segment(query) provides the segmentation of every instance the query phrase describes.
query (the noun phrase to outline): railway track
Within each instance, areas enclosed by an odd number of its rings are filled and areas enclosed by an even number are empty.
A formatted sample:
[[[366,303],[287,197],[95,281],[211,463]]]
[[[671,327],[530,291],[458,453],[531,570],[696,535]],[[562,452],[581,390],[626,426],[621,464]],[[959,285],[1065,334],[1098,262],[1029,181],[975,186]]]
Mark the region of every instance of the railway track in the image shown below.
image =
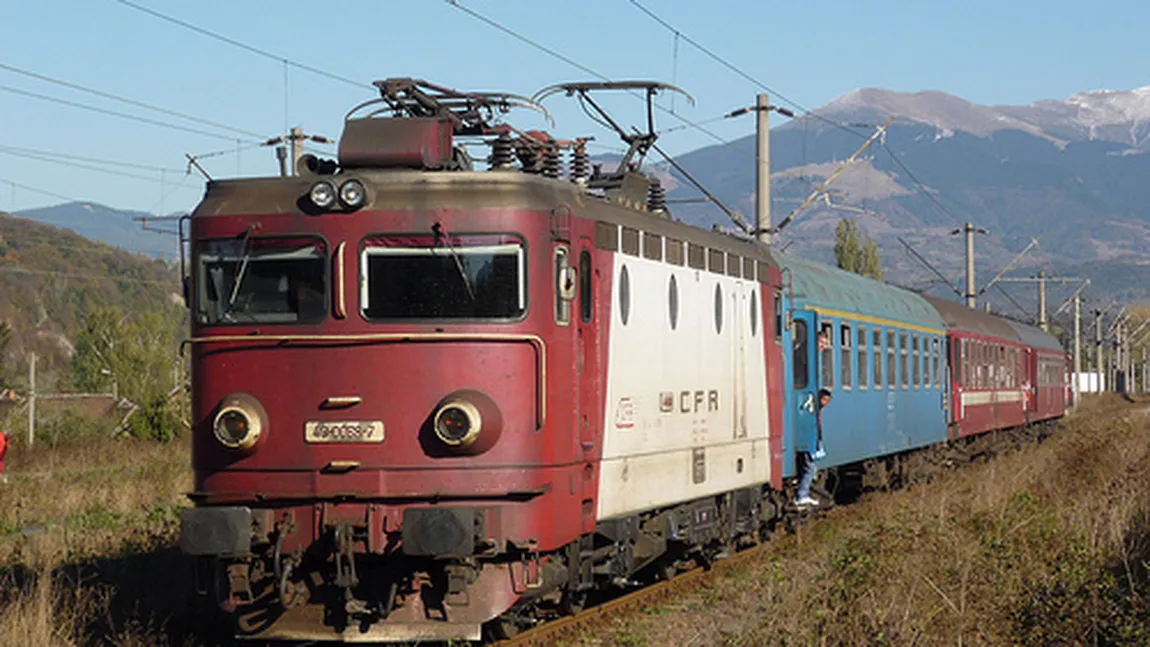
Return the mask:
[[[506,647],[531,647],[553,645],[562,639],[574,639],[599,623],[609,620],[613,615],[638,609],[667,600],[681,593],[696,590],[731,570],[735,566],[748,562],[763,552],[769,540],[735,553],[728,557],[713,563],[710,568],[698,567],[668,579],[596,605],[576,614],[547,622],[510,638],[494,643],[494,645]]]

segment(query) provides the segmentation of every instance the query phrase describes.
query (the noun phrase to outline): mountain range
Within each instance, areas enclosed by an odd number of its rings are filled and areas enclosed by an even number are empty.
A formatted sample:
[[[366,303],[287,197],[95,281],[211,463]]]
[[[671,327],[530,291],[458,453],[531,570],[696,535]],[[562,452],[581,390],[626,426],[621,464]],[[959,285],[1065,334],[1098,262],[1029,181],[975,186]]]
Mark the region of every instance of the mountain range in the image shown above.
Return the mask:
[[[779,242],[798,252],[831,261],[835,225],[843,217],[855,218],[861,230],[878,242],[890,280],[938,294],[949,292],[928,268],[910,256],[898,239],[907,241],[955,285],[962,281],[965,249],[961,237],[950,234],[968,221],[990,232],[975,239],[979,286],[985,283],[1036,237],[1039,246],[1020,259],[1013,274],[1026,277],[1043,268],[1047,274],[1091,278],[1096,299],[1138,300],[1150,297],[1150,168],[1150,87],[1133,90],[1085,92],[1061,101],[1042,101],[1026,106],[981,106],[939,91],[907,93],[865,88],[847,93],[807,115],[774,128],[771,133],[772,221],[779,222],[805,199],[887,119],[896,118],[883,134],[830,184],[828,192],[798,214]],[[755,136],[682,154],[677,161],[729,206],[747,214],[753,213]],[[702,227],[730,227],[728,217],[709,204],[678,204],[674,216]],[[670,200],[696,198],[699,192],[671,172]],[[1036,300],[1033,286],[1003,285],[1027,310]],[[988,293],[997,307],[1023,314],[1000,293]]]

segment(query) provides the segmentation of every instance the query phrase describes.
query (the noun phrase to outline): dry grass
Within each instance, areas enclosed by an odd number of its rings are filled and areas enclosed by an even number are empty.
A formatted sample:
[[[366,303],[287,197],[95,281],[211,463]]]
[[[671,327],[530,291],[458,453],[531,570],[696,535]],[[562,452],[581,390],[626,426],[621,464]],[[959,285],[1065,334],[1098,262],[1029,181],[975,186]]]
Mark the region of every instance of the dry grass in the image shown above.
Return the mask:
[[[187,439],[164,444],[127,438],[113,440],[105,436],[80,436],[52,445],[46,441],[31,449],[18,446],[9,454],[7,467],[8,483],[0,486],[0,645],[185,645],[212,644],[212,627],[207,627],[194,598],[190,565],[174,546],[178,531],[178,517],[193,483]]]
[[[674,602],[617,620],[605,633],[583,639],[582,644],[666,645],[946,645],[1150,644],[1150,580],[1150,420],[1145,405],[1129,405],[1113,397],[1093,401],[1044,443],[944,474],[927,483],[894,493],[868,494],[857,504],[835,510],[790,535],[776,538],[761,557],[710,587]]]
[[[193,484],[187,440],[164,444],[127,438],[85,437],[55,446],[39,445],[31,449],[17,447],[9,453],[7,464],[8,485],[0,486],[0,564],[23,563],[31,536],[42,544],[55,545],[64,560],[93,556],[104,556],[169,540],[177,530],[179,508],[187,503],[185,496]]]

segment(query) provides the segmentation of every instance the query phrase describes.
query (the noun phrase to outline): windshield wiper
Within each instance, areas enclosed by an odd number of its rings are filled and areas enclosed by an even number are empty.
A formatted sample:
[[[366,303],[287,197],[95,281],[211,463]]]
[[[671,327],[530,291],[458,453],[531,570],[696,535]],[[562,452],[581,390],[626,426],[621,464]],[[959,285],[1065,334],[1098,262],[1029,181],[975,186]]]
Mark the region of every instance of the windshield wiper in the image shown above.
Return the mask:
[[[472,302],[476,301],[476,296],[466,271],[458,254],[450,242],[449,237],[441,222],[437,222],[431,227],[437,239],[442,241],[449,251],[469,297]]]
[[[242,256],[239,268],[233,278],[233,287],[227,305],[226,312],[231,312],[243,281],[250,259],[250,243],[252,234],[255,228],[254,224],[247,229],[243,235],[241,254]]]

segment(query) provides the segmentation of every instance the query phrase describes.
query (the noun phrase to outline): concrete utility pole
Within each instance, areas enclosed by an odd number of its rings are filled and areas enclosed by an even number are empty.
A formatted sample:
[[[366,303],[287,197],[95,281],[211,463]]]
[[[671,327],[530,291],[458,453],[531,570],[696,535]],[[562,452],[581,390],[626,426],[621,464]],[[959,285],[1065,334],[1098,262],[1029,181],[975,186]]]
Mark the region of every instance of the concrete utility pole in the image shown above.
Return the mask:
[[[1081,355],[1081,325],[1080,290],[1074,294],[1074,334],[1073,357],[1073,377],[1072,381],[1073,395],[1073,408],[1077,409],[1079,405],[1080,393],[1080,384],[1082,368]]]
[[[1094,311],[1095,317],[1095,371],[1099,380],[1098,389],[1100,393],[1104,388],[1104,384],[1101,383],[1103,378],[1104,373],[1103,342],[1102,319],[1102,311],[1097,309]]]
[[[1082,356],[1081,349],[1081,294],[1090,283],[1090,279],[1080,279],[1081,283],[1074,293],[1056,309],[1051,318],[1057,317],[1072,303],[1074,307],[1074,336],[1072,352],[1073,369],[1072,384],[1074,403],[1076,409],[1081,391]]]
[[[336,142],[322,135],[307,135],[300,127],[292,127],[288,135],[269,139],[261,145],[266,146],[275,146],[276,155],[280,168],[280,173],[283,177],[298,175],[298,164],[304,154],[303,145],[305,141],[330,144]],[[286,159],[287,154],[284,144],[291,145],[290,167]]]
[[[966,222],[964,227],[966,250],[966,300],[968,308],[976,309],[975,274],[974,247],[974,238],[975,228],[972,223]]]
[[[975,286],[974,243],[974,233],[990,234],[988,230],[976,227],[971,223],[967,222],[962,229],[952,231],[950,235],[956,235],[960,233],[965,234],[966,256],[966,280],[965,293],[966,305],[972,309],[977,309],[977,298],[978,292]]]
[[[1038,301],[1038,325],[1044,332],[1048,332],[1048,327],[1046,313],[1046,277],[1044,271],[1039,271],[1037,278],[1039,290]]]
[[[28,418],[27,441],[29,447],[33,447],[34,439],[36,415],[36,369],[37,357],[35,352],[30,353],[29,372],[29,382],[30,386],[28,400]]]
[[[1046,304],[1046,286],[1047,282],[1056,282],[1062,284],[1069,282],[1080,281],[1085,280],[1079,277],[1047,277],[1044,271],[1039,271],[1036,276],[1027,278],[1023,277],[1002,278],[997,280],[1000,282],[1037,282],[1038,286],[1038,310],[1035,320],[1035,324],[1045,332],[1049,332],[1049,328]]]
[[[756,119],[757,147],[756,200],[755,223],[756,238],[762,243],[770,246],[773,241],[773,236],[770,232],[771,224],[770,203],[769,116],[770,108],[767,94],[758,94],[756,101]]]
[[[1142,393],[1147,392],[1147,379],[1150,379],[1150,364],[1147,364],[1147,347],[1143,346],[1142,349]]]

